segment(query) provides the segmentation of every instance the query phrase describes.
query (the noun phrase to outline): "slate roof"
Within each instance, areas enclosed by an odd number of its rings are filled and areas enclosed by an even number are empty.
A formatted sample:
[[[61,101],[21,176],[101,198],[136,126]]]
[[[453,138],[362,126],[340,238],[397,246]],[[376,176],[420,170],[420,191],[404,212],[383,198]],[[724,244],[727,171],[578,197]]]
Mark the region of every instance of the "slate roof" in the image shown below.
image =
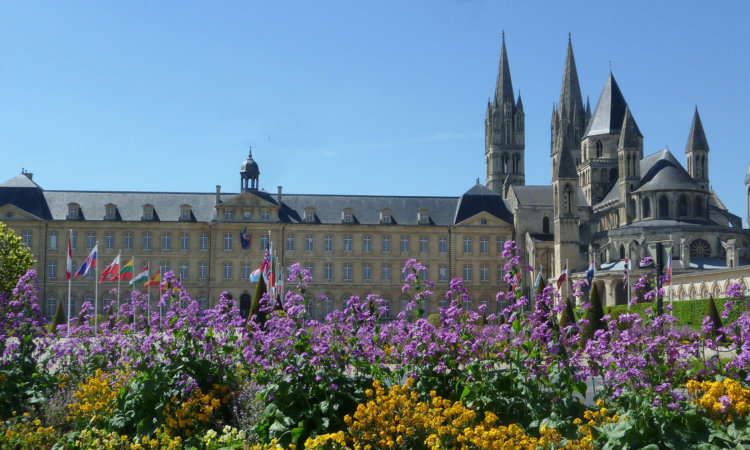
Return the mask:
[[[563,140],[562,148],[559,161],[554,173],[553,180],[561,179],[577,179],[578,177],[577,172],[573,158],[567,146],[566,140]]]
[[[611,72],[610,72],[599,100],[582,139],[592,135],[613,134],[618,133],[621,129],[623,122],[627,104]],[[641,134],[636,125],[635,128],[639,135]]]
[[[44,198],[44,191],[35,183],[25,175],[21,174],[1,184],[0,185],[0,206],[7,204],[11,204],[41,219],[48,220],[52,218],[50,211]]]
[[[514,222],[512,213],[503,199],[501,195],[480,184],[476,184],[459,198],[455,211],[454,223],[458,223],[471,217],[483,211],[485,211],[511,224]]]
[[[642,138],[634,119],[627,105],[622,126],[622,130],[618,144],[618,149],[636,149],[640,148],[640,142],[639,138]]]
[[[543,186],[531,185],[526,185],[522,186],[513,186],[512,189],[520,206],[539,206],[553,208],[553,191],[552,186],[547,185]],[[585,195],[580,187],[576,190],[577,202],[579,206],[584,206],[588,204]]]
[[[698,113],[697,106],[696,106],[692,123],[688,139],[685,150],[686,154],[692,151],[697,150],[709,151],[709,148],[701,120]]]
[[[684,189],[697,190],[701,188],[687,172],[668,149],[664,149],[645,158],[640,161],[641,185],[635,192],[642,192],[654,190],[673,189]]]
[[[505,43],[505,35],[503,31],[502,38],[501,55],[498,70],[494,103],[494,107],[499,107],[506,103],[513,105],[514,103],[514,94],[507,55],[507,51]]]

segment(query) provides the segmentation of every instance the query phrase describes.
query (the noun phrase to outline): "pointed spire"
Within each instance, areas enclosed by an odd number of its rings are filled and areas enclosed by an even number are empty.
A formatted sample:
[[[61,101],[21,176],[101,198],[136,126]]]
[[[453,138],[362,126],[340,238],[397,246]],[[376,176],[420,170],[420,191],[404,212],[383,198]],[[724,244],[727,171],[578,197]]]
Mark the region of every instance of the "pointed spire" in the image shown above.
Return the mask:
[[[685,150],[685,153],[689,153],[695,150],[709,151],[709,147],[705,135],[700,117],[696,106],[692,123],[688,139]]]
[[[519,89],[518,99],[516,103],[516,110],[520,112],[523,112],[523,104],[522,102],[520,90]]]
[[[583,112],[583,106],[582,99],[575,61],[573,53],[571,36],[569,32],[569,38],[566,59],[560,97],[560,108],[564,107],[568,114],[573,115],[578,112]],[[567,117],[563,114],[561,114],[563,118]]]
[[[640,146],[639,138],[643,138],[640,133],[628,106],[626,106],[624,119],[622,124],[620,137],[618,145],[618,149],[638,149]]]
[[[577,179],[578,177],[574,161],[565,139],[562,142],[562,148],[560,154],[560,159],[554,173],[553,180],[562,179]]]
[[[616,82],[612,73],[609,73],[607,80],[592,117],[583,136],[585,138],[591,135],[616,134],[620,132],[627,104]]]
[[[747,174],[745,180],[745,182],[746,184],[750,184],[750,163],[748,166]]]
[[[586,107],[585,113],[585,117],[586,121],[590,120],[591,116],[591,109],[590,105],[589,96],[587,96]]]
[[[514,99],[513,90],[505,42],[505,35],[503,30],[502,37],[502,43],[500,60],[497,78],[495,96],[495,107],[508,103],[512,105],[514,104]]]

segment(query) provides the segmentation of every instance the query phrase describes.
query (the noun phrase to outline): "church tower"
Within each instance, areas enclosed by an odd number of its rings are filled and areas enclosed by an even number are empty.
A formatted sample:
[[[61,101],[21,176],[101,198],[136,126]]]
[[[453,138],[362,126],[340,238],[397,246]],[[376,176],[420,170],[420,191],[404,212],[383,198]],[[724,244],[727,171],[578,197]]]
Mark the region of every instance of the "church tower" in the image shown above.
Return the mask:
[[[560,153],[560,158],[552,179],[553,195],[554,233],[554,260],[555,270],[554,277],[558,277],[564,269],[567,261],[568,274],[578,269],[579,262],[580,245],[579,232],[580,218],[578,214],[578,204],[577,193],[579,188],[578,183],[578,178],[572,154],[564,140]]]
[[[501,52],[495,91],[494,101],[488,102],[485,123],[485,140],[486,186],[490,189],[501,194],[506,198],[510,185],[525,185],[524,161],[525,139],[524,124],[525,118],[520,93],[515,101],[507,55],[504,32],[503,31]]]
[[[581,160],[577,170],[581,186],[589,204],[593,206],[601,201],[618,181],[619,177],[618,158],[618,147],[622,125],[624,121],[627,104],[611,72],[610,72],[593,114],[588,124],[580,145],[581,153]],[[633,120],[634,131],[637,135],[642,136]]]
[[[553,112],[551,124],[551,155],[553,175],[560,159],[561,150],[564,144],[571,152],[576,167],[580,161],[580,142],[587,125],[590,114],[590,106],[584,109],[573,51],[570,33],[559,103],[557,106],[553,105]]]
[[[618,166],[618,179],[620,211],[619,209],[620,226],[631,223],[636,217],[635,199],[631,199],[630,193],[639,187],[640,177],[640,161],[643,157],[643,139],[628,107],[626,105],[625,116],[622,124],[620,137],[617,148]]]
[[[704,191],[709,189],[709,175],[708,156],[709,148],[696,105],[687,144],[685,150],[687,158],[687,168],[690,175],[701,187]]]

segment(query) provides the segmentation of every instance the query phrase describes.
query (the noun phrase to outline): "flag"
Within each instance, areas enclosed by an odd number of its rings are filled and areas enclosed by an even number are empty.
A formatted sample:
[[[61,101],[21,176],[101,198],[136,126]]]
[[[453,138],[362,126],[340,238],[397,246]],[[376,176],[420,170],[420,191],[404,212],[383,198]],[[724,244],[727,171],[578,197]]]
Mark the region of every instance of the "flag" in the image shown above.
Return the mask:
[[[542,275],[542,271],[541,266],[539,272],[535,281],[533,292],[534,293],[536,293],[538,287],[541,280]]]
[[[158,271],[145,283],[144,287],[155,286],[160,286],[161,279],[160,276],[160,270],[156,270]]]
[[[128,280],[133,278],[133,266],[134,262],[131,257],[131,260],[119,269],[119,274],[113,274],[112,278],[110,278],[110,281],[116,280],[119,277],[120,280]]]
[[[268,248],[265,252],[263,261],[262,262],[260,267],[263,277],[267,279],[271,276],[271,260],[269,251]]]
[[[77,277],[85,276],[91,267],[96,267],[97,259],[97,249],[98,245],[95,246],[75,275]]]
[[[628,277],[629,261],[627,257],[625,259],[625,265],[624,270],[623,281],[624,289],[628,290]]]
[[[671,252],[668,257],[667,270],[667,284],[671,286],[672,276],[672,257]]]
[[[120,254],[118,253],[114,260],[102,271],[99,283],[103,283],[108,276],[114,276],[115,281],[119,271],[120,258]]]
[[[271,253],[271,270],[270,277],[269,281],[270,281],[269,285],[272,289],[276,287],[277,267],[277,263],[275,254]]]
[[[250,278],[249,281],[255,283],[253,282],[258,282],[261,276],[261,269],[260,267],[254,271],[250,274]]]
[[[71,280],[71,276],[73,271],[72,250],[71,244],[72,236],[72,230],[69,234],[69,238],[67,255],[66,268],[66,280],[69,281]]]
[[[591,287],[594,276],[595,271],[595,267],[594,260],[592,259],[586,276],[588,288],[590,289]]]
[[[134,287],[138,285],[139,284],[147,282],[149,279],[149,266],[147,265],[143,270],[142,272],[141,272],[131,280],[129,284]],[[132,275],[132,260],[130,264],[131,266],[131,277]]]
[[[251,235],[247,233],[247,227],[246,225],[244,229],[245,230],[240,233],[241,246],[243,250],[247,250],[249,248],[251,241]]]
[[[567,265],[566,265],[557,280],[557,289],[559,290],[563,282],[565,282],[567,279]]]

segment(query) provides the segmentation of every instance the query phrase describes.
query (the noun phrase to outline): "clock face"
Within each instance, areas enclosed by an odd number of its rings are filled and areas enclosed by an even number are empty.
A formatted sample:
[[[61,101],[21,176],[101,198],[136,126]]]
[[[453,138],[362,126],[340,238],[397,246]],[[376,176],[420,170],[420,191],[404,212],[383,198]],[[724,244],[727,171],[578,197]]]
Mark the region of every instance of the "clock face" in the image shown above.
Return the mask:
[[[246,218],[250,218],[251,214],[249,211],[245,211],[243,214],[244,217]]]

